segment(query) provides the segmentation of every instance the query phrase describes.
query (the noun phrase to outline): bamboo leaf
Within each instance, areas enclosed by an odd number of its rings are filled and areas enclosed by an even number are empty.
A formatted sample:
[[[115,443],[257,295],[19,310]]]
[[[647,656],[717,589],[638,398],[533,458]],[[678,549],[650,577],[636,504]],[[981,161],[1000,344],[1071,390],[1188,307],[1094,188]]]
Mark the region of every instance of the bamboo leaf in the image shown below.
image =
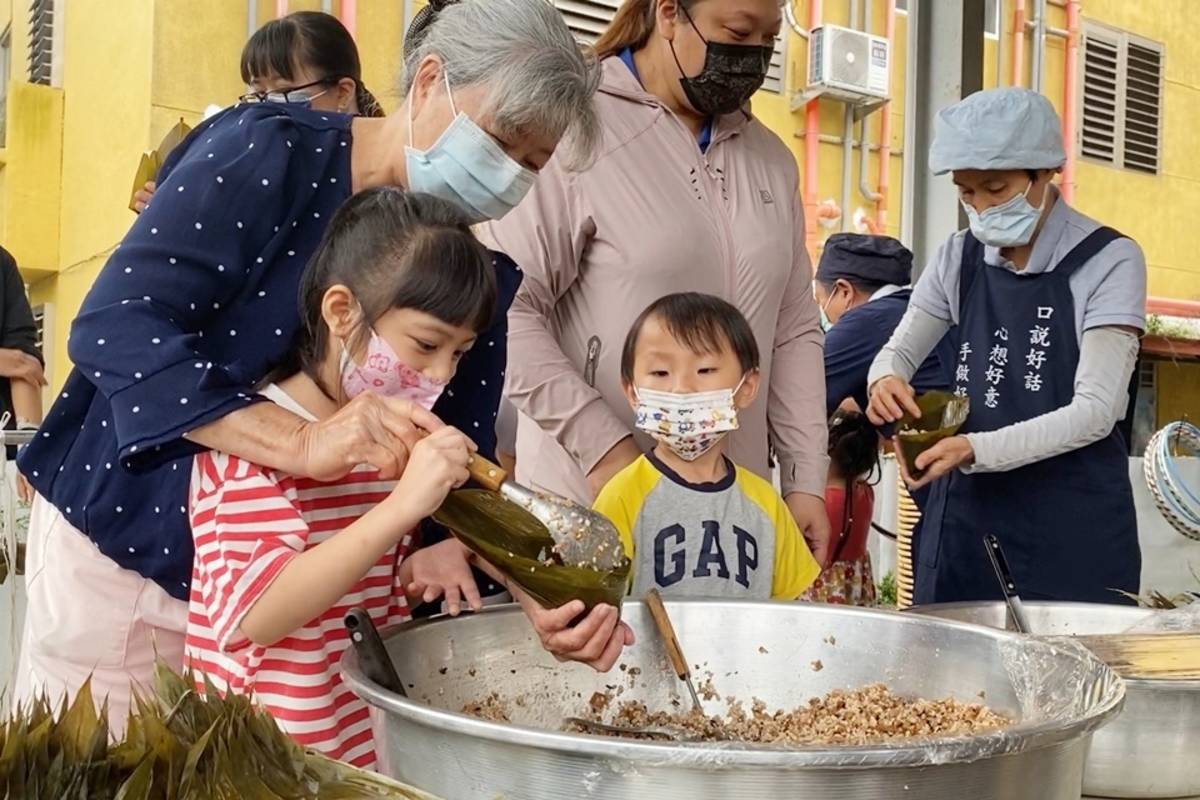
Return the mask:
[[[130,776],[121,786],[113,800],[150,800],[150,793],[153,783],[153,767],[154,763],[152,759],[148,758],[143,760]]]

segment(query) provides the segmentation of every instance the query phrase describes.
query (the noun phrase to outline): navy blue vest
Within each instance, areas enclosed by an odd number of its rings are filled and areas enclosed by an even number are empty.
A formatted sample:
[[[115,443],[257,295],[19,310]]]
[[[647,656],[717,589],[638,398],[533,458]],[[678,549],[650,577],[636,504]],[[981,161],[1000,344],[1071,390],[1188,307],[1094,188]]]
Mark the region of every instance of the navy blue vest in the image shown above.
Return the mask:
[[[1020,594],[1031,599],[1119,603],[1127,601],[1115,590],[1138,591],[1141,561],[1125,439],[1115,428],[1107,437],[1082,448],[1005,472],[966,475],[957,470],[934,484],[918,545],[916,603],[1001,599],[1001,593],[982,542],[985,534],[995,534],[1003,545]],[[971,411],[962,433],[989,432],[1060,409],[1072,402],[1080,349],[1069,277],[1121,234],[1102,227],[1076,246],[1053,270],[1037,275],[1020,275],[985,264],[983,246],[968,232],[962,258],[957,348],[951,376],[955,392],[970,397]]]

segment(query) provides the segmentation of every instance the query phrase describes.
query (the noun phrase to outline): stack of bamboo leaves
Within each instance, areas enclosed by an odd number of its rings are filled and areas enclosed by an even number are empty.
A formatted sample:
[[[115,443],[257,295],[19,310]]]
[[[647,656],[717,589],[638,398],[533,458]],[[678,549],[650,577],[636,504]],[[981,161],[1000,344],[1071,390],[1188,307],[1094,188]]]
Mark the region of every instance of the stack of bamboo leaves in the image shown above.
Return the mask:
[[[393,798],[401,800],[435,800],[427,795],[368,772],[355,769],[304,750],[281,732],[269,716],[243,695],[223,697],[210,685],[198,692],[190,676],[182,676],[159,665],[155,698],[138,696],[122,742],[110,744],[106,710],[97,711],[89,685],[84,687],[69,706],[65,704],[56,712],[45,699],[18,710],[0,726],[0,797],[44,800],[349,800],[353,798]]]

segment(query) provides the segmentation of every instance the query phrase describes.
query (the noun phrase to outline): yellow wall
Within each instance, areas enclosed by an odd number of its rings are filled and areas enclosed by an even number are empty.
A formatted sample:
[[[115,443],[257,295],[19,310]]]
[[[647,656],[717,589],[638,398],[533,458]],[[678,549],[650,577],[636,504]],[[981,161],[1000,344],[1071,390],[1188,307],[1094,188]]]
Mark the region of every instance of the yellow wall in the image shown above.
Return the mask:
[[[1196,128],[1200,123],[1200,51],[1191,35],[1199,6],[1192,0],[1160,0],[1132,2],[1125,0],[1084,0],[1085,16],[1165,45],[1165,72],[1161,175],[1151,176],[1080,161],[1078,204],[1084,211],[1103,218],[1138,240],[1145,251],[1149,268],[1149,293],[1183,299],[1200,299],[1200,266],[1195,257],[1196,212],[1200,212],[1200,162],[1195,158],[1200,141]]]
[[[1200,149],[1200,48],[1195,47],[1193,21],[1200,5],[1194,0],[1082,0],[1082,17],[1165,45],[1161,174],[1153,176],[1078,159],[1075,206],[1137,239],[1147,254],[1150,294],[1181,299],[1200,299],[1200,264],[1193,256],[1195,219],[1200,209],[1200,161],[1194,156]],[[892,57],[892,161],[887,233],[897,235],[901,218],[903,119],[907,14],[898,14]],[[1013,0],[1002,0],[1000,36],[985,40],[984,88],[1012,84],[1012,35],[1015,7]],[[788,97],[762,92],[755,100],[755,113],[787,141],[803,164],[804,113],[789,113]],[[1064,40],[1050,35],[1046,41],[1042,89],[1062,114],[1065,98],[1066,48]],[[842,152],[840,144],[821,143],[819,150],[819,199],[841,202]],[[806,78],[807,43],[797,35],[789,34],[788,91],[802,88]],[[841,105],[825,101],[821,114],[821,134],[842,137],[843,129]],[[860,208],[872,212],[875,206],[859,193],[859,153],[852,158],[852,190],[846,214]],[[850,0],[825,0],[824,22],[847,25]],[[884,0],[877,0],[868,29],[878,36],[884,32]],[[1065,10],[1050,2],[1047,25],[1061,29],[1066,27]],[[1025,41],[1023,85],[1029,86],[1033,44],[1031,35]],[[809,0],[793,0],[798,21],[807,22]],[[879,143],[879,113],[868,124],[868,142]],[[876,154],[869,160],[869,186],[876,187],[879,166]],[[1001,48],[1003,64],[997,81],[997,47]],[[924,154],[915,154],[918,169],[924,169]],[[837,228],[820,230],[822,240]]]
[[[389,113],[398,106],[397,81],[402,59],[401,55],[405,21],[401,15],[402,3],[390,2],[359,2],[356,35],[363,67],[363,82]]]
[[[1162,361],[1155,364],[1156,402],[1156,429],[1160,429],[1173,422],[1187,418],[1196,424],[1196,398],[1200,396],[1200,364],[1187,361]]]
[[[803,89],[807,81],[808,43],[785,26],[785,32],[788,36],[787,53],[786,91],[782,94],[763,92],[754,97],[753,107],[755,115],[784,139],[796,154],[802,171],[805,151],[805,116],[802,109],[794,113],[790,111],[790,93]],[[906,16],[897,13],[896,40],[893,46],[893,69],[891,75],[891,101],[886,112],[873,113],[868,119],[867,140],[874,147],[879,144],[882,113],[891,114],[891,133],[890,198],[885,233],[899,236],[901,216],[900,205],[905,92],[903,58],[906,46]],[[840,143],[821,142],[818,149],[818,202],[832,200],[841,206],[843,149]],[[844,213],[851,219],[855,211],[861,209],[874,219],[876,206],[860,193],[860,152],[856,146],[851,161],[851,196]],[[842,138],[844,132],[844,116],[842,104],[823,100],[820,113],[820,134]],[[826,0],[823,19],[826,23],[846,26],[849,22],[849,2]],[[885,4],[879,0],[873,4],[872,19],[866,29],[881,36],[885,27]],[[878,184],[879,162],[876,150],[868,161],[868,186],[874,191]],[[809,0],[794,0],[797,20],[803,25],[808,19]],[[840,226],[820,229],[820,240],[839,230]],[[855,123],[851,137],[857,141],[860,134],[860,125]]]
[[[62,195],[60,174],[64,113],[64,98],[61,90],[11,80],[8,89],[9,117],[6,138],[6,164],[3,168],[5,199],[5,212],[0,221],[0,242],[11,252],[28,275],[45,275],[56,269],[59,263],[59,218]]]
[[[49,278],[32,274],[31,301],[53,304],[52,358],[48,372],[54,386],[61,385],[69,369],[65,345],[70,323],[106,256],[125,233],[133,217],[127,206],[133,177],[141,151],[147,149],[150,136],[151,61],[154,48],[154,4],[139,0],[110,0],[104,3],[72,2],[58,21],[65,22],[63,41],[62,93],[65,97],[60,154],[61,178],[48,187],[61,186],[61,207],[57,216],[47,221],[50,236],[57,244],[57,264]],[[113,31],[114,20],[120,20],[120,35],[97,36],[97,31]]]

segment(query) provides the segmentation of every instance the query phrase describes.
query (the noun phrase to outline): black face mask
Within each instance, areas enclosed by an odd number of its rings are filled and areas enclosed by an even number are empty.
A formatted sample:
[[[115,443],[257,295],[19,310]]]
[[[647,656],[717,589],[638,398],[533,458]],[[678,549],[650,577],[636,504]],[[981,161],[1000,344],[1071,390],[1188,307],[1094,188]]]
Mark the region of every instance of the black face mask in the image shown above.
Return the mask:
[[[709,42],[699,31],[687,10],[679,6],[690,25],[706,46],[705,64],[700,74],[694,77],[687,77],[678,61],[672,40],[671,48],[682,77],[680,81],[688,101],[697,112],[711,116],[731,113],[743,107],[764,83],[774,48],[764,46],[742,45]]]

